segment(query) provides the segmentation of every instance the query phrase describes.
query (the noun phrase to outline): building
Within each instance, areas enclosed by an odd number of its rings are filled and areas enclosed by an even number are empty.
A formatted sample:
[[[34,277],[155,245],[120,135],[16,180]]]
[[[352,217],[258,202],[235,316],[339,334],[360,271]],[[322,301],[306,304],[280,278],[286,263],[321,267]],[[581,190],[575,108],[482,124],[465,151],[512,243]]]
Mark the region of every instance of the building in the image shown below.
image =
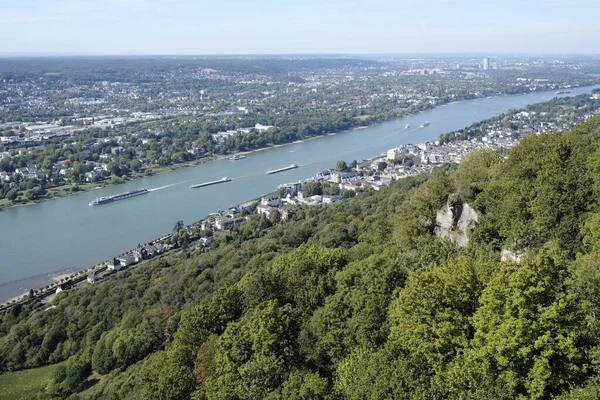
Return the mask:
[[[276,210],[278,209],[269,205],[259,205],[256,209],[256,210],[259,215],[262,214],[266,215],[267,218],[270,218],[272,213]]]
[[[488,57],[484,57],[482,61],[482,69],[485,70],[489,70],[490,68],[490,58]]]
[[[135,259],[133,255],[128,253],[129,254],[122,255],[124,256],[117,257],[117,261],[120,263],[121,267],[126,267],[135,263]]]
[[[272,196],[268,196],[261,198],[260,203],[261,206],[266,206],[277,207],[282,204],[281,203],[281,199],[280,197],[275,195],[270,195]]]
[[[202,221],[200,226],[201,230],[206,231],[213,230],[214,226],[214,219],[206,219]]]
[[[282,184],[277,188],[283,188],[285,195],[294,196],[295,196],[301,191],[304,189],[304,182],[302,181],[298,181],[298,182]]]
[[[329,204],[338,201],[342,199],[342,196],[338,195],[323,195],[322,198],[322,202],[325,204]]]
[[[90,272],[87,277],[87,282],[91,284],[94,284],[97,280],[95,273],[96,272]]]
[[[63,291],[69,290],[73,288],[74,286],[71,280],[69,280],[59,285],[56,291],[57,294]]]
[[[291,219],[291,218],[293,215],[293,211],[287,208],[282,208],[280,212],[281,212],[281,218],[282,220],[286,220]]]
[[[267,125],[263,125],[259,123],[256,123],[254,127],[255,130],[260,131],[265,131],[270,129],[274,127],[273,126]]]
[[[386,158],[388,160],[393,161],[396,159],[396,155],[399,153],[397,149],[390,149],[387,151]]]
[[[115,259],[114,259],[107,262],[107,270],[110,271],[117,271],[121,269],[121,265],[120,262]]]
[[[238,218],[233,218],[226,216],[220,216],[215,219],[215,228],[219,230],[230,229],[231,229],[240,225],[245,219],[240,217]]]

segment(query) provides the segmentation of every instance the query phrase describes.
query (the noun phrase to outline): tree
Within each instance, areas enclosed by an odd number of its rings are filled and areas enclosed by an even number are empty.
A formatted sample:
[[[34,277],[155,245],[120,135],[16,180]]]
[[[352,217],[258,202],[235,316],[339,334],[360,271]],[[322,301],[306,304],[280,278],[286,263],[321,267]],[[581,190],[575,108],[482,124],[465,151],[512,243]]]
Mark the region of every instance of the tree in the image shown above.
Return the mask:
[[[82,390],[82,385],[85,381],[91,371],[90,364],[82,360],[76,360],[68,367],[65,380],[68,391],[75,392]]]
[[[281,213],[279,210],[275,209],[270,213],[269,218],[274,224],[279,223],[281,220]]]
[[[27,199],[32,200],[36,200],[40,198],[43,194],[44,190],[39,187],[34,187],[26,192],[26,195]]]
[[[52,378],[55,383],[60,383],[64,381],[66,379],[67,375],[67,371],[65,366],[64,365],[61,365],[57,366],[53,373]]]
[[[342,160],[340,160],[336,162],[336,170],[341,171],[346,171],[348,168],[346,162]]]
[[[185,227],[185,225],[183,221],[181,219],[174,224],[172,231],[173,233],[177,233]]]
[[[6,195],[6,198],[12,202],[14,203],[18,196],[18,192],[14,190],[10,189]]]
[[[194,360],[193,349],[189,346],[176,342],[165,351],[160,351],[152,355],[148,362],[145,365],[142,374],[142,379],[145,389],[144,398],[164,400],[188,398],[194,389],[195,385],[195,379],[193,373]]]
[[[475,332],[472,354],[480,360],[480,365],[499,377],[516,396],[526,396],[534,399],[550,397],[581,381],[585,374],[588,361],[585,352],[588,332],[580,307],[581,301],[570,294],[567,287],[568,272],[564,265],[558,264],[544,251],[533,260],[529,260],[520,266],[507,265],[497,274],[484,291],[480,301],[481,305],[473,317]]]
[[[417,357],[427,361],[432,368],[440,367],[453,359],[457,353],[468,346],[474,331],[471,321],[478,304],[479,297],[490,274],[489,267],[482,262],[473,262],[467,258],[420,270],[410,275],[406,286],[390,307],[390,319],[391,327],[389,340]]]
[[[320,182],[314,182],[310,181],[305,184],[305,186],[304,190],[307,196],[320,195],[324,194],[323,193],[322,186]]]
[[[142,166],[142,164],[140,160],[138,159],[134,159],[129,162],[130,169],[136,172],[138,172],[141,170]]]
[[[357,193],[353,190],[344,190],[342,193],[342,197],[345,199],[351,198],[355,196],[356,194]]]
[[[209,379],[214,375],[216,370],[215,353],[215,346],[218,336],[212,333],[201,345],[198,351],[195,362],[194,373],[196,380],[196,384],[199,386],[203,386],[206,382]]]
[[[302,371],[292,371],[282,386],[281,395],[283,399],[298,400],[320,399],[327,398],[331,391],[329,384],[326,378],[322,377],[317,373],[306,372]]]

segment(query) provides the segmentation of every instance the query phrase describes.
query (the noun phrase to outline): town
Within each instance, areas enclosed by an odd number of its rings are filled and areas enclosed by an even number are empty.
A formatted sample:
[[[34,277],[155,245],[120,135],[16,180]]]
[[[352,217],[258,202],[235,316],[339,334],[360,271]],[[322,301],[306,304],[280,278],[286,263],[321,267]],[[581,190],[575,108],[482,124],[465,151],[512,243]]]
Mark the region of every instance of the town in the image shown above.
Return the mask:
[[[22,61],[0,59],[0,208],[60,196],[204,161],[221,155],[281,144],[397,118],[456,101],[500,95],[552,90],[566,92],[571,88],[594,84],[600,81],[592,72],[598,60],[584,57],[568,59],[547,57],[521,58],[386,58],[375,59],[259,58],[225,60],[194,58],[138,60],[98,60],[92,75],[90,62],[75,63],[62,59],[46,60],[42,69],[38,60]]]
[[[72,289],[79,284],[94,284],[118,272],[150,259],[160,256],[173,249],[187,249],[191,246],[198,250],[214,248],[229,234],[240,229],[244,223],[252,219],[259,220],[260,224],[276,224],[293,218],[300,207],[321,207],[372,190],[379,190],[402,178],[431,172],[433,168],[445,164],[457,164],[472,151],[489,149],[500,151],[503,156],[525,136],[556,133],[572,128],[576,122],[585,121],[600,113],[600,89],[589,95],[582,95],[570,98],[557,98],[548,102],[528,106],[521,110],[513,110],[490,119],[476,123],[462,130],[441,135],[440,139],[432,142],[404,145],[391,149],[375,158],[358,162],[337,161],[335,168],[323,171],[312,177],[280,185],[271,193],[243,203],[229,209],[211,214],[204,219],[186,226],[180,221],[176,223],[171,233],[89,268],[63,277],[41,289],[33,290],[0,306],[0,312],[4,312],[16,304],[41,299],[48,303],[60,292]]]

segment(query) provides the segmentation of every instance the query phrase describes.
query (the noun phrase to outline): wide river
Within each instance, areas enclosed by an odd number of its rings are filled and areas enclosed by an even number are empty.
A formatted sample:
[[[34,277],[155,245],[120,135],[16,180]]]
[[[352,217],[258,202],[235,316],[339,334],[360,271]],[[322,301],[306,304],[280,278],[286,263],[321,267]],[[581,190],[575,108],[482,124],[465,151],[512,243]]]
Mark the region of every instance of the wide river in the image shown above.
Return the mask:
[[[57,274],[86,268],[169,232],[176,221],[181,220],[188,224],[201,219],[210,213],[227,208],[276,189],[278,184],[312,176],[318,172],[334,166],[337,160],[349,161],[370,158],[399,145],[434,140],[441,134],[466,127],[473,123],[499,114],[508,110],[551,99],[556,96],[555,91],[522,95],[497,97],[454,103],[412,116],[359,129],[256,152],[239,161],[224,160],[212,162],[93,191],[25,207],[12,208],[0,212],[0,301],[5,301],[31,288],[43,287]],[[94,207],[87,206],[94,198],[144,187],[151,188],[150,194]],[[232,182],[196,189],[189,189],[191,184],[219,179],[225,176],[233,178]],[[299,164],[300,168],[272,175],[265,175],[266,170],[287,166],[293,163]],[[598,86],[573,89],[568,96],[589,92]],[[425,121],[431,121],[430,125],[424,128],[418,126]],[[411,129],[404,129],[408,123]]]

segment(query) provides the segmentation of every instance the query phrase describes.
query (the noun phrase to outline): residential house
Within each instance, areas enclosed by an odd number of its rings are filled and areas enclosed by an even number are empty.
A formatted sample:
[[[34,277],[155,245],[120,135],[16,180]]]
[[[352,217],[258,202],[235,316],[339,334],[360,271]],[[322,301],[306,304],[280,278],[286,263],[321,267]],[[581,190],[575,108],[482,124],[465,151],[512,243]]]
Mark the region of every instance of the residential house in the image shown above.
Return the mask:
[[[265,125],[259,124],[261,123],[256,123],[254,127],[255,130],[258,131],[265,131],[269,129],[273,128],[273,126]]]
[[[342,183],[344,184],[340,184],[340,189],[345,190],[351,190],[357,192],[361,187],[357,185],[355,185],[351,183]]]
[[[106,266],[107,264],[107,271],[117,271],[121,269],[121,265],[119,261],[115,259],[114,259],[107,261]]]
[[[211,219],[206,219],[201,222],[200,226],[201,230],[207,231],[210,230],[212,231],[214,228],[214,222],[215,222],[214,218],[209,218]]]
[[[304,182],[302,181],[298,181],[298,182],[282,184],[277,188],[282,188],[285,190],[285,194],[289,196],[295,196],[304,189]]]
[[[271,215],[277,208],[267,205],[262,205],[262,204],[258,206],[257,206],[256,210],[259,215],[262,214],[266,215],[268,219]]]
[[[282,208],[280,211],[282,220],[290,220],[293,215],[293,211],[287,208]]]
[[[227,216],[220,216],[216,218],[215,219],[215,228],[219,230],[230,229],[240,225],[245,219],[240,217],[241,218],[231,218]]]
[[[135,258],[131,253],[127,253],[127,254],[122,255],[124,256],[117,257],[117,261],[120,263],[121,267],[127,267],[135,263]]]
[[[266,206],[277,207],[282,204],[281,203],[281,199],[279,196],[275,195],[272,195],[261,198],[260,205],[262,206]]]
[[[123,153],[124,152],[124,148],[120,146],[116,147],[113,147],[111,150],[111,154],[115,155],[119,155]]]
[[[87,282],[91,284],[94,284],[97,280],[97,279],[96,275],[94,271],[93,271],[89,273],[87,277]]]
[[[325,204],[329,204],[338,201],[342,199],[342,196],[338,195],[323,195],[322,198],[322,202]]]
[[[336,172],[332,172],[328,181],[334,183],[341,183],[343,182],[355,180],[359,178],[359,174],[358,173],[354,171],[348,172],[344,172],[334,171]]]
[[[195,158],[201,157],[201,156],[206,152],[204,148],[200,148],[194,147],[186,152],[188,152],[190,154]]]
[[[67,280],[66,282],[60,284],[56,290],[56,292],[57,294],[63,291],[66,291],[72,289],[74,286],[72,281],[71,280]]]

